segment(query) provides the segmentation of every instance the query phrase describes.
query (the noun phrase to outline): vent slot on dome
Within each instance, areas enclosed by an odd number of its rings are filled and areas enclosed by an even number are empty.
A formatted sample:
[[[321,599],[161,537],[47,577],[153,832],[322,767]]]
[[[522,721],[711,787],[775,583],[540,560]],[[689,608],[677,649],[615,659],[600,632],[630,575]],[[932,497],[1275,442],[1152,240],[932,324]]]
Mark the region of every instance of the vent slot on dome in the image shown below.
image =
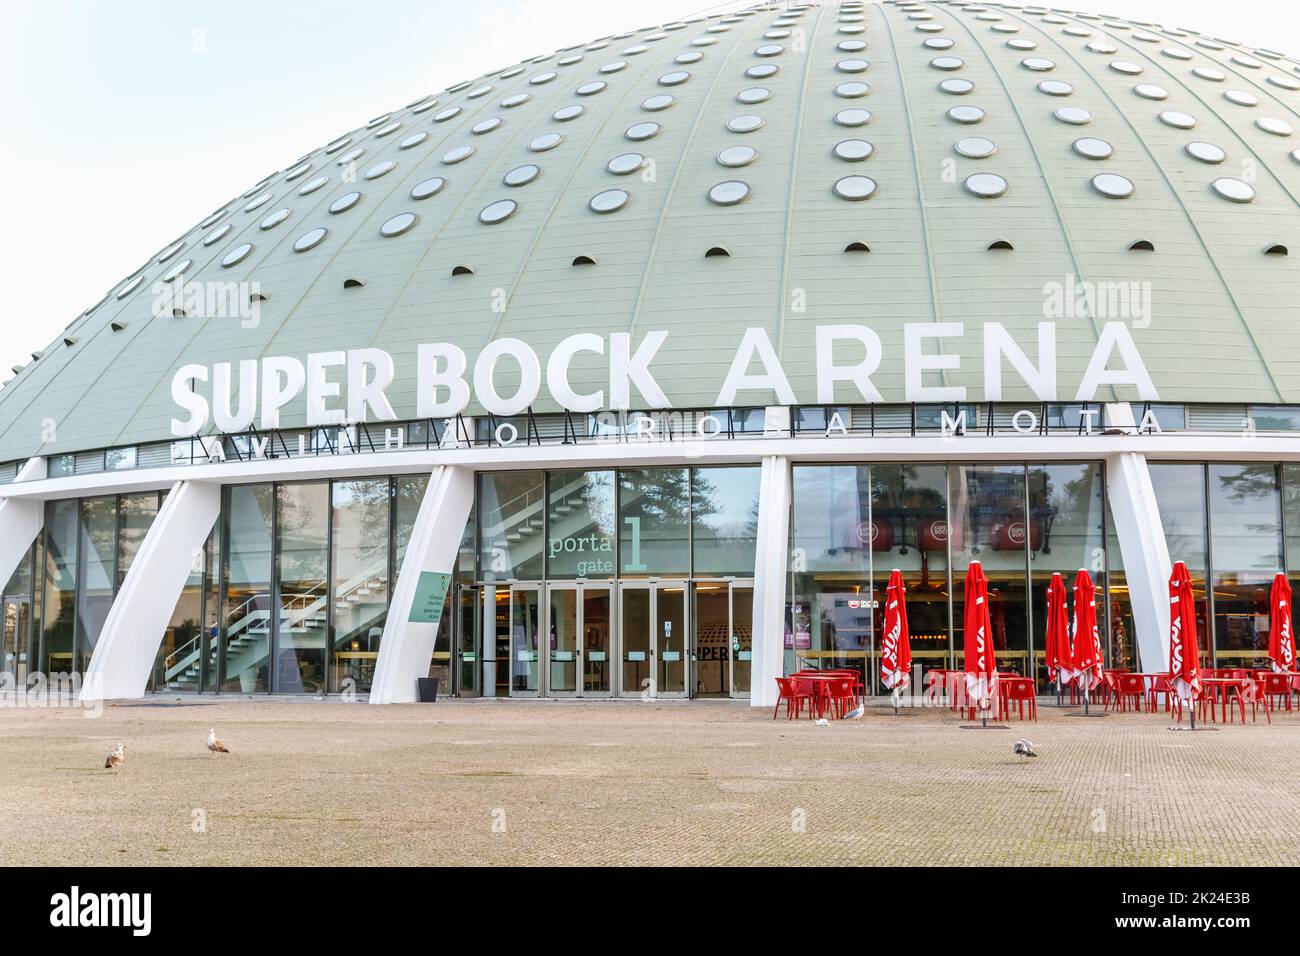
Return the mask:
[[[349,278],[344,280],[343,287],[345,290],[350,289],[364,287],[365,283],[365,280],[356,278]]]
[[[708,249],[705,254],[705,258],[724,257],[730,257],[731,254],[727,248],[720,246],[715,246]]]
[[[250,303],[261,302],[268,301],[270,297],[269,294],[260,292],[255,292],[250,294],[249,299]]]
[[[468,265],[458,265],[452,268],[451,275],[456,276],[474,275],[475,271],[474,268]]]
[[[123,331],[126,327],[125,323],[114,321],[110,323],[110,327],[111,331],[116,332]]]
[[[1136,240],[1128,247],[1129,251],[1138,251],[1155,252],[1154,244],[1148,240]]]
[[[71,336],[63,338],[63,344],[67,347],[72,347],[77,343],[77,339]]]
[[[573,259],[571,264],[573,267],[586,266],[592,266],[596,265],[596,261],[593,257],[585,255],[579,255]]]
[[[845,246],[844,251],[846,253],[855,253],[859,252],[863,253],[867,253],[871,252],[870,246],[862,242],[854,241]]]
[[[173,318],[184,318],[188,316],[188,313],[182,308],[177,307],[172,310]]]
[[[1289,249],[1284,245],[1278,244],[1274,244],[1265,249],[1265,255],[1285,256],[1289,255]]]
[[[1004,240],[996,240],[989,244],[986,251],[1014,251],[1014,247],[1011,242]]]

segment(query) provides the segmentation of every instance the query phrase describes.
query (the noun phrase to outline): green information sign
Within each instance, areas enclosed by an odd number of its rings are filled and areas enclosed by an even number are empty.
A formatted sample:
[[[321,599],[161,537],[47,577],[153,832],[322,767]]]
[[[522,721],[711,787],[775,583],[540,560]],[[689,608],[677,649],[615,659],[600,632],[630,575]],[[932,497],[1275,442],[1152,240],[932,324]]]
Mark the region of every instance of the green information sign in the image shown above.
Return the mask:
[[[437,625],[440,620],[445,604],[451,578],[450,574],[422,570],[408,620],[412,623],[427,623]]]

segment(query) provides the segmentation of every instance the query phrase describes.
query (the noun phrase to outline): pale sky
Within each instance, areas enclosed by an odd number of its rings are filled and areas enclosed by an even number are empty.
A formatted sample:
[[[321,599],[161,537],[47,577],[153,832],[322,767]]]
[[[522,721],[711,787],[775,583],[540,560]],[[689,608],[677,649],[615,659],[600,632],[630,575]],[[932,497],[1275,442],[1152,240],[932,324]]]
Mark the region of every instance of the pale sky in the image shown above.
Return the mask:
[[[463,79],[595,37],[746,4],[712,4],[705,0],[659,0],[633,4],[596,0],[347,0],[5,0],[0,59],[0,162],[8,183],[0,232],[0,271],[6,308],[0,319],[0,381],[162,246],[269,173],[370,118]],[[1292,0],[1108,0],[1088,9],[1192,29],[1300,55],[1300,5]]]

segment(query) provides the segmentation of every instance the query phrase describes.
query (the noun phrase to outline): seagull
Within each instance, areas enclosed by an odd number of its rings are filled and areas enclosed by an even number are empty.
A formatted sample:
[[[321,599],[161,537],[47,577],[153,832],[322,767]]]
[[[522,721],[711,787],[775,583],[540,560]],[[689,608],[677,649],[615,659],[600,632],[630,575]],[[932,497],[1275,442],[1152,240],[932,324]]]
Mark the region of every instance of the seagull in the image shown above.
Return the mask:
[[[1024,738],[1016,740],[1013,746],[1013,753],[1028,758],[1037,757],[1038,755],[1034,749],[1032,742]]]
[[[859,719],[865,716],[865,704],[859,704],[845,714],[845,719]]]
[[[210,729],[206,743],[207,749],[212,753],[230,753],[223,741],[216,736],[215,729]]]
[[[125,757],[125,748],[123,742],[118,742],[115,749],[107,755],[104,765],[105,769],[115,769],[124,765]]]

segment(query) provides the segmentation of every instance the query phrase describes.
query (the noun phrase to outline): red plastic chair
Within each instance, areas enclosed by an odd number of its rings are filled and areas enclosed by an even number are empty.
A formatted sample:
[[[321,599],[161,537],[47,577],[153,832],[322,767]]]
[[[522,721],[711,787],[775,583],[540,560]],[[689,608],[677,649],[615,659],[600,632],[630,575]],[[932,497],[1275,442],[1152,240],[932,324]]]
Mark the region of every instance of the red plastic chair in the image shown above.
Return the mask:
[[[816,710],[815,686],[809,681],[799,681],[795,677],[789,678],[775,678],[779,689],[779,695],[773,716],[775,721],[782,699],[786,702],[787,720],[797,718],[801,713],[804,700],[808,701],[810,714]]]
[[[1012,677],[1010,678],[1001,678],[999,682],[999,707],[1001,720],[1009,717],[1010,703],[1016,703],[1020,720],[1025,720],[1025,702],[1029,705],[1030,720],[1037,721],[1036,695],[1033,681],[1028,678]]]
[[[1116,674],[1114,687],[1118,710],[1123,711],[1128,711],[1128,702],[1132,700],[1135,710],[1141,713],[1143,700],[1147,697],[1147,690],[1144,678],[1140,675],[1129,673]]]
[[[1282,701],[1287,712],[1292,710],[1291,690],[1292,680],[1292,675],[1284,673],[1268,672],[1262,672],[1256,677],[1259,688],[1259,694],[1264,700],[1268,709],[1278,706],[1278,700]]]
[[[1176,704],[1180,705],[1173,690],[1171,678],[1168,674],[1154,676],[1148,689],[1148,707],[1151,712],[1155,712],[1158,702],[1158,696],[1162,693],[1165,697],[1164,709],[1168,712],[1172,712]]]
[[[856,705],[856,696],[854,690],[854,681],[852,677],[846,676],[822,682],[823,704],[833,712],[836,718],[842,719],[850,708]]]

